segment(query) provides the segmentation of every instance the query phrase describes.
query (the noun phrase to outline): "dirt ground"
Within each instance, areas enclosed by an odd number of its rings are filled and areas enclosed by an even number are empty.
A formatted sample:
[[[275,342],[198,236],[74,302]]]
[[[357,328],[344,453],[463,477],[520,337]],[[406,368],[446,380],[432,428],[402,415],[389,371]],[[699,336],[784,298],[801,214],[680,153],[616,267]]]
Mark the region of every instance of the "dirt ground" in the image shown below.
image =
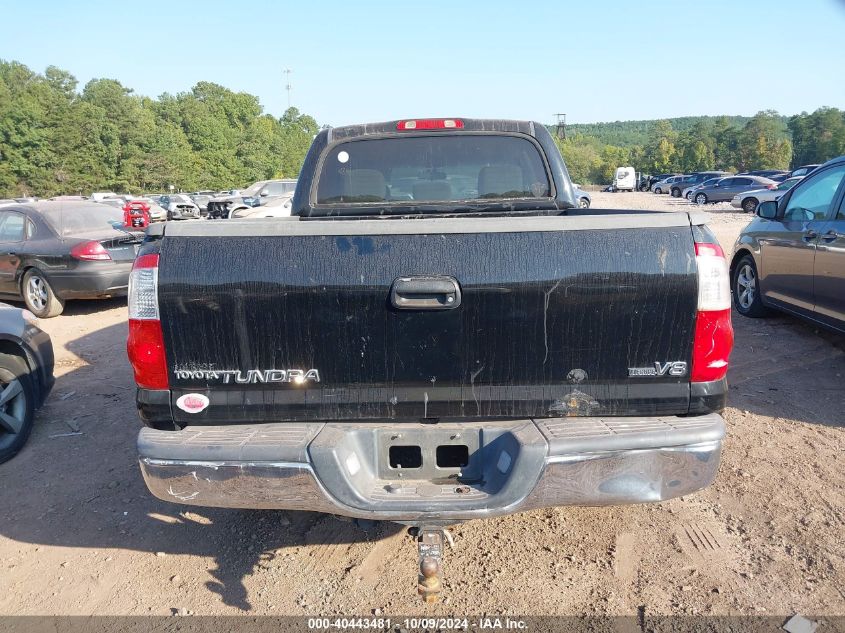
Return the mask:
[[[28,447],[0,469],[0,614],[170,614],[181,609],[194,614],[440,614],[638,614],[810,615],[845,615],[845,390],[845,340],[786,316],[751,321],[735,314],[736,344],[730,371],[729,432],[716,485],[696,494],[660,504],[604,508],[557,508],[455,526],[455,548],[445,553],[446,596],[438,605],[425,605],[415,596],[416,547],[400,525],[378,524],[364,528],[351,521],[313,513],[238,511],[183,507],[155,500],[147,492],[136,464],[134,441],[140,425],[135,409],[131,372],[125,357],[126,309],[124,301],[71,303],[63,316],[41,322],[53,338],[58,361],[56,389],[40,413]],[[651,194],[599,194],[593,194],[593,207],[687,209],[687,203]],[[710,221],[727,252],[748,217],[719,204]]]

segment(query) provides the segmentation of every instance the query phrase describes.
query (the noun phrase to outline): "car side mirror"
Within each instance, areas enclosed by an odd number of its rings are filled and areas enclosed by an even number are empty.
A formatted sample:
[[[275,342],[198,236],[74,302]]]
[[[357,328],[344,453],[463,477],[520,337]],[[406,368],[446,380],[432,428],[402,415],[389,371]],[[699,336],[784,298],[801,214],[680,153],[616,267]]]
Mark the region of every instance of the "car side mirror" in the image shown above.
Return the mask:
[[[776,201],[766,201],[758,205],[756,212],[757,216],[765,219],[774,220],[777,216],[778,206]]]
[[[262,191],[259,193],[260,197],[265,197],[269,195],[269,192],[266,190]]]

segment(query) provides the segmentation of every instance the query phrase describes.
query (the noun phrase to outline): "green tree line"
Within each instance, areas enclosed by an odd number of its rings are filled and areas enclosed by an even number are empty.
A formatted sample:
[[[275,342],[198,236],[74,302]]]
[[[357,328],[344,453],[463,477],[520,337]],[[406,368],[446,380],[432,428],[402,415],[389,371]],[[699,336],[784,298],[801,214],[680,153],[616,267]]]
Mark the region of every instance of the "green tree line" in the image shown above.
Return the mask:
[[[314,119],[291,107],[280,119],[264,113],[257,97],[208,82],[198,82],[189,92],[162,95],[156,99],[140,96],[114,79],[93,79],[80,90],[73,75],[51,65],[42,75],[17,62],[0,60],[0,198],[27,195],[87,194],[95,190],[131,192],[167,190],[172,184],[177,190],[222,189],[272,177],[296,177],[318,125]],[[582,183],[609,183],[617,166],[630,165],[645,173],[686,172],[715,169],[741,171],[821,162],[845,152],[845,112],[834,108],[822,108],[810,114],[805,112],[788,118],[768,110],[751,117],[687,117],[668,120],[572,125],[567,139],[558,142],[574,181]]]
[[[651,122],[644,137],[642,124],[627,130],[621,122],[610,123],[610,136],[600,131],[601,124],[594,124],[588,128],[593,135],[576,130],[558,143],[574,181],[582,183],[610,183],[617,166],[631,165],[644,173],[689,172],[712,170],[736,172],[758,169],[786,169],[804,164],[820,163],[845,153],[845,111],[826,107],[809,114],[805,112],[788,118],[773,111],[763,111],[750,118],[730,117],[691,117],[675,120],[683,123],[679,132],[668,119]],[[600,139],[610,137],[618,139],[622,144],[609,144]],[[643,139],[642,144],[627,143],[630,138]]]
[[[45,197],[60,194],[86,194],[101,189],[121,192],[164,191],[172,184],[177,190],[224,189],[274,177],[296,177],[311,141],[320,128],[314,119],[290,107],[280,119],[264,113],[256,96],[231,91],[211,82],[199,82],[188,93],[165,94],[156,99],[140,96],[114,79],[93,79],[79,91],[77,81],[70,73],[52,66],[39,75],[20,63],[0,60],[0,198],[27,195]]]
[[[568,132],[596,138],[603,144],[625,147],[629,147],[637,145],[644,146],[650,139],[655,126],[662,121],[668,121],[676,132],[684,133],[690,130],[694,125],[712,123],[716,118],[726,119],[732,126],[741,127],[751,118],[743,116],[718,117],[710,116],[688,116],[659,120],[635,120],[581,124],[571,124],[567,126]],[[783,117],[783,124],[786,125],[786,117]]]

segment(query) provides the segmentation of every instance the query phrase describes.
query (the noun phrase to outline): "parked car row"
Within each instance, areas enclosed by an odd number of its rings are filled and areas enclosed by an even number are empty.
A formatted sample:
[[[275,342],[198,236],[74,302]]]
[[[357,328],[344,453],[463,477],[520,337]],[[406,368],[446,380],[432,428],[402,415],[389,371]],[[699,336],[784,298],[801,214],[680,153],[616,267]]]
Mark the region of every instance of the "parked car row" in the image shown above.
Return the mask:
[[[714,179],[720,179],[731,174],[727,172],[719,171],[706,171],[682,176],[670,184],[668,191],[663,192],[668,193],[673,197],[681,197],[684,191],[689,188],[701,185],[706,181]]]
[[[808,174],[813,172],[819,165],[805,165],[791,171],[777,170],[757,170],[736,174],[720,171],[707,171],[690,174],[680,174],[668,175],[660,180],[660,176],[643,176],[640,180],[639,190],[649,190],[657,194],[669,194],[673,197],[681,197],[700,205],[723,202],[731,202],[732,206],[753,213],[761,202],[777,199]]]
[[[251,185],[247,189],[211,198],[206,201],[208,217],[212,219],[259,217],[281,217],[290,215],[290,201],[296,189],[296,180],[287,179],[259,181]]]
[[[121,209],[129,202],[145,202],[149,207],[150,221],[155,222],[177,220],[247,218],[290,216],[291,200],[296,188],[296,180],[292,179],[259,180],[243,190],[235,189],[220,191],[203,190],[188,194],[178,193],[150,193],[141,195],[121,194],[106,191],[94,192],[89,196],[57,196],[49,200],[62,201],[73,201],[88,200]],[[18,198],[14,199],[0,199],[0,205],[35,202],[38,198]],[[589,207],[589,196],[585,194],[583,198]]]
[[[102,198],[99,202],[122,210],[129,202],[146,202],[149,209],[150,220],[153,222],[160,222],[169,219],[167,211],[158,204],[157,201],[150,197],[126,196],[119,196],[115,195]]]
[[[0,201],[0,295],[23,300],[30,311],[38,317],[51,317],[62,313],[66,299],[120,296],[126,295],[130,268],[143,237],[142,225],[126,222],[127,205],[141,203],[152,221],[196,220],[204,216],[198,202],[204,203],[207,218],[281,217],[290,215],[291,199],[296,187],[296,180],[269,180],[256,182],[241,193],[196,192],[197,201],[187,194],[151,194],[143,196],[110,192],[95,192],[88,198],[81,196],[62,196],[46,201],[27,199]],[[580,191],[580,206],[589,206],[589,194]]]

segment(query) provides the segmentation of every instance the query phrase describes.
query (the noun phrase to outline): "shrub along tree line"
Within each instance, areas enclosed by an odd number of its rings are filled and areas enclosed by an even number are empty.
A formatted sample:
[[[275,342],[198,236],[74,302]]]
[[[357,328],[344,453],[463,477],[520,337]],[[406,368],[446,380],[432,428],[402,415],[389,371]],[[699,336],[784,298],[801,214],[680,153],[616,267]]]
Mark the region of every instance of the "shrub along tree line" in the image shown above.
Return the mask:
[[[773,111],[763,111],[748,119],[736,117],[702,117],[677,119],[684,124],[681,132],[673,128],[673,121],[633,122],[628,131],[624,122],[607,124],[612,139],[618,144],[603,143],[602,123],[573,127],[575,131],[565,140],[557,140],[574,182],[584,183],[610,183],[617,166],[631,165],[644,173],[689,172],[712,170],[737,172],[758,169],[786,169],[805,164],[821,163],[845,153],[845,112],[835,108],[823,107],[810,114],[806,112],[787,118]]]
[[[211,82],[199,82],[188,92],[151,99],[133,94],[132,90],[111,79],[93,79],[78,92],[76,79],[67,72],[51,66],[41,75],[19,63],[0,60],[0,198],[27,195],[88,194],[99,189],[121,192],[166,191],[172,184],[176,190],[224,189],[274,177],[296,177],[309,146],[319,127],[314,119],[290,107],[280,119],[265,113],[255,95],[236,93]]]

